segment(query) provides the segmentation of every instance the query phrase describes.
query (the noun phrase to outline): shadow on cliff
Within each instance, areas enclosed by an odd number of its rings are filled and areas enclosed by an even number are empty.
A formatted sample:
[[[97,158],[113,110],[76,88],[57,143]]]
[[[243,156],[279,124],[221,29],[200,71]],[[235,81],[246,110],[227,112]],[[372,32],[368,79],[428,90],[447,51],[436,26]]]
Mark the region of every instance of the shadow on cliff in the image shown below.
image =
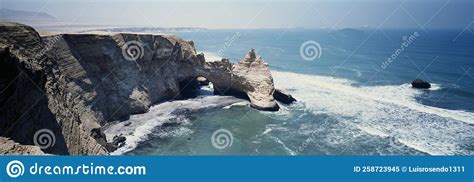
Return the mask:
[[[96,35],[83,34],[79,36],[75,35],[63,35],[64,43],[72,57],[60,59],[67,63],[69,58],[70,65],[63,65],[61,69],[65,71],[67,75],[74,75],[70,81],[74,82],[80,88],[81,94],[88,93],[91,97],[87,98],[86,105],[91,106],[91,109],[102,116],[97,118],[102,126],[111,121],[119,121],[128,120],[132,114],[137,114],[147,112],[149,107],[154,104],[168,100],[181,98],[179,80],[175,77],[177,66],[176,60],[181,60],[177,54],[181,54],[181,47],[160,36],[144,35],[140,36],[128,34],[122,34],[114,36],[103,36],[93,39]],[[144,57],[135,61],[125,60],[122,54],[122,49],[121,44],[117,41],[125,41],[128,40],[137,40],[144,42]],[[169,56],[162,58],[157,57],[156,47],[147,47],[156,44],[164,44],[171,50]]]
[[[33,72],[30,66],[21,63],[16,57],[11,55],[8,48],[0,51],[0,132],[1,136],[10,138],[21,144],[30,145],[35,145],[35,139],[38,146],[44,146],[43,151],[50,154],[65,155],[69,154],[68,149],[63,136],[62,131],[54,115],[48,107],[48,99],[44,92],[44,85],[46,81],[46,75],[40,71]],[[48,129],[54,133],[54,139],[43,138],[44,133],[38,133],[42,129]],[[38,135],[34,138],[37,131]]]

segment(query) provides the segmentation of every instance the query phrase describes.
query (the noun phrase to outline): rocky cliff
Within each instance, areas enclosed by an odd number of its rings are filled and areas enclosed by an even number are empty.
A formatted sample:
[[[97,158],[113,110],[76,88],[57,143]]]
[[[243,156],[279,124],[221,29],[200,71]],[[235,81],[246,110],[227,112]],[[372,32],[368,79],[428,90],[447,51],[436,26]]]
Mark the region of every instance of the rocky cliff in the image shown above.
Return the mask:
[[[24,145],[20,144],[8,139],[9,138],[0,137],[0,155],[45,155],[45,154],[41,149],[40,147],[32,145]]]
[[[215,94],[235,96],[248,99],[252,107],[263,110],[275,111],[279,108],[273,96],[274,88],[268,65],[251,50],[241,62],[234,64],[227,59],[206,61],[203,54],[197,54],[192,41],[186,41],[174,36],[118,33],[110,34],[63,34],[45,37],[40,37],[36,31],[30,27],[14,23],[0,23],[0,134],[22,144],[36,144],[37,130],[46,129],[52,131],[55,139],[52,145],[42,149],[47,153],[81,155],[104,155],[116,148],[116,142],[106,140],[101,128],[108,122],[127,119],[131,114],[147,112],[151,105],[162,101],[185,98],[187,93],[195,88],[197,77],[205,77],[215,85]]]

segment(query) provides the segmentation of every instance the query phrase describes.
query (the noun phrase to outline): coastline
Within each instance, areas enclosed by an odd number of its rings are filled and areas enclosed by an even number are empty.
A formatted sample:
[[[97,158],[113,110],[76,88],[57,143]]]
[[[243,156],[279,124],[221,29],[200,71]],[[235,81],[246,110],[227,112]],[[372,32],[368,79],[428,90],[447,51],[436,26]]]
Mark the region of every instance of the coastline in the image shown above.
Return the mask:
[[[8,74],[2,79],[7,83],[15,83],[13,88],[6,86],[7,91],[0,99],[8,101],[2,105],[8,115],[1,115],[2,119],[10,122],[2,123],[4,128],[8,128],[3,135],[24,144],[33,144],[35,139],[29,138],[37,131],[46,131],[61,144],[54,142],[43,150],[57,154],[88,155],[106,155],[120,147],[127,137],[114,137],[110,141],[104,133],[103,128],[110,122],[127,119],[132,115],[147,112],[153,104],[165,101],[185,99],[194,96],[200,83],[197,78],[203,77],[212,83],[214,95],[227,95],[248,100],[252,108],[265,111],[277,111],[279,106],[276,100],[290,96],[283,93],[274,96],[275,89],[268,64],[251,49],[239,63],[232,63],[227,59],[207,61],[202,53],[198,54],[194,46],[194,42],[185,40],[173,35],[165,35],[114,33],[99,34],[83,33],[59,34],[41,37],[35,29],[26,25],[10,22],[0,23],[1,32],[0,37],[0,53],[2,66]],[[30,105],[35,106],[34,111],[38,114],[22,118],[23,114],[16,111],[31,110]],[[16,117],[21,117],[26,125],[17,125]],[[234,102],[229,101],[219,104],[225,106]],[[25,92],[20,90],[32,87]],[[41,106],[36,104],[41,100]],[[129,141],[133,144],[137,141]]]
[[[210,112],[224,117],[234,112],[259,126],[251,128],[248,123],[230,118],[235,123],[219,123],[230,128],[235,127],[236,136],[250,141],[242,147],[242,154],[300,154],[304,155],[319,154],[328,155],[351,154],[390,155],[394,154],[413,155],[425,154],[434,155],[472,155],[469,142],[473,128],[473,112],[433,106],[420,102],[419,98],[442,94],[450,91],[452,87],[444,82],[434,82],[430,89],[422,90],[412,89],[408,83],[399,81],[364,84],[358,79],[368,75],[365,67],[336,67],[355,76],[354,80],[341,76],[320,76],[317,68],[313,73],[301,73],[281,71],[273,71],[269,74],[267,65],[251,50],[241,62],[231,62],[208,50],[204,50],[204,56],[194,49],[194,41],[186,41],[172,35],[161,35],[108,33],[104,34],[81,33],[79,34],[61,34],[43,37],[46,43],[46,52],[42,51],[35,58],[47,59],[55,52],[48,49],[61,50],[60,55],[68,61],[55,65],[56,61],[52,60],[53,68],[46,65],[52,63],[33,60],[32,64],[21,65],[32,60],[24,60],[30,53],[14,48],[8,48],[5,54],[10,54],[15,58],[11,60],[14,64],[18,55],[18,68],[33,75],[45,69],[47,73],[33,80],[41,80],[45,75],[48,81],[44,91],[51,95],[41,103],[44,109],[66,102],[67,106],[78,110],[71,113],[66,109],[56,108],[51,114],[61,113],[56,121],[66,126],[64,131],[53,129],[60,139],[67,138],[72,141],[59,141],[65,145],[74,141],[73,155],[80,154],[89,155],[98,152],[104,155],[108,154],[119,155],[132,151],[142,144],[155,142],[147,136],[159,129],[179,125],[188,126],[196,115],[213,121],[221,118],[206,117],[202,112]],[[262,80],[271,80],[264,90],[253,97],[266,100],[262,105],[272,110],[276,108],[269,94],[274,87],[290,93],[300,100],[289,107],[278,101],[278,112],[249,112],[248,107],[232,107],[240,105],[248,105],[254,108],[265,110],[248,102],[241,102],[225,97],[218,99],[201,98],[182,100],[188,98],[181,91],[195,92],[196,83],[193,76],[203,76],[218,84],[217,90],[228,91],[227,86],[234,85],[238,92],[228,94],[216,93],[220,95],[232,95],[259,104],[238,91],[250,91],[253,89],[239,83],[249,83],[257,88]],[[113,62],[95,58],[103,56],[112,61],[123,56],[122,50],[115,50],[107,45],[91,48],[87,45],[99,38],[108,41],[110,36],[115,41],[126,43],[126,39],[142,39],[146,42],[151,36],[154,41],[162,42],[158,45],[145,44],[145,50],[157,53],[143,55],[143,59],[137,61]],[[231,68],[240,67],[232,73],[241,79],[228,85],[225,79],[215,79],[229,76],[222,67]],[[198,133],[200,138],[209,137],[202,133],[209,133],[208,128],[198,126],[186,128],[185,132]],[[51,85],[62,76],[72,80],[61,80],[59,91],[65,88],[67,92],[56,95]],[[88,138],[92,140],[77,142],[73,119],[80,122],[79,138]],[[127,84],[134,88],[117,96],[113,94],[123,88],[128,89]],[[309,142],[317,147],[299,150],[301,142],[307,147]],[[307,139],[307,135],[317,131],[320,136]],[[111,70],[112,79],[100,74]],[[163,61],[172,61],[171,67],[163,66]],[[273,151],[264,149],[266,145],[278,148]],[[277,55],[268,59],[288,60]],[[238,131],[244,128],[249,132],[244,136]],[[67,44],[74,49],[66,50],[63,44]],[[84,55],[86,60],[72,60]],[[173,142],[162,144],[173,148]],[[85,103],[80,103],[83,98],[90,99]],[[197,151],[199,155],[210,151]],[[93,59],[87,58],[90,51]],[[153,93],[158,86],[159,93]],[[213,95],[215,91],[205,90]],[[31,141],[21,141],[26,143],[31,145]],[[167,41],[166,47],[160,44]],[[51,126],[41,124],[37,127]],[[230,113],[220,112],[227,109]],[[96,84],[105,80],[105,84]],[[146,79],[151,83],[142,83]],[[98,89],[89,89],[98,85]],[[32,118],[33,122],[37,122],[37,118]],[[156,86],[155,81],[162,83]],[[81,151],[85,148],[92,151]],[[91,116],[88,109],[93,111]],[[204,106],[195,106],[200,103]],[[92,146],[79,146],[75,144]]]
[[[203,112],[216,109],[229,107],[234,104],[241,103],[245,105],[249,105],[248,101],[230,96],[207,96],[205,97],[188,99],[186,100],[182,100],[170,101],[157,104],[151,107],[148,112],[142,114],[132,115],[129,120],[123,121],[117,121],[109,123],[103,128],[108,141],[112,141],[115,136],[122,136],[127,138],[124,146],[111,153],[111,155],[120,155],[135,149],[140,143],[147,140],[147,135],[151,133],[159,127],[166,127],[166,125],[180,125],[190,121],[187,118],[187,116],[194,113]]]

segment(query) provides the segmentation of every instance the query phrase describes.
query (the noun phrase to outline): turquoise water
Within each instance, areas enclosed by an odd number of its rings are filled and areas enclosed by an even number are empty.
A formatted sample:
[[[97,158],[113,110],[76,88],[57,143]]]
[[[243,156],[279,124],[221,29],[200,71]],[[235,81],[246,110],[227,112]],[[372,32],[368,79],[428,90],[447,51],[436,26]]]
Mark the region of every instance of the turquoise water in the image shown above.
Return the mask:
[[[261,112],[242,105],[223,108],[215,108],[182,116],[187,121],[178,125],[155,128],[140,141],[135,149],[124,154],[131,155],[206,155],[210,154],[235,155],[474,155],[474,84],[473,72],[474,37],[473,33],[450,30],[355,30],[351,29],[330,31],[324,30],[283,29],[279,30],[213,30],[176,33],[181,37],[194,41],[198,52],[204,52],[209,59],[228,58],[235,62],[239,61],[251,47],[271,66],[276,87],[286,90],[298,99],[298,103],[287,106],[283,105],[279,112]],[[213,132],[221,128],[229,131],[232,135],[232,145],[220,150],[213,146],[211,140]],[[321,47],[319,59],[304,60],[300,53],[300,47],[305,41],[316,41]],[[433,88],[426,90],[417,90],[410,88],[409,82],[417,78],[433,82]],[[398,50],[404,42],[406,46],[402,51]],[[387,63],[388,57],[392,57],[392,61]]]

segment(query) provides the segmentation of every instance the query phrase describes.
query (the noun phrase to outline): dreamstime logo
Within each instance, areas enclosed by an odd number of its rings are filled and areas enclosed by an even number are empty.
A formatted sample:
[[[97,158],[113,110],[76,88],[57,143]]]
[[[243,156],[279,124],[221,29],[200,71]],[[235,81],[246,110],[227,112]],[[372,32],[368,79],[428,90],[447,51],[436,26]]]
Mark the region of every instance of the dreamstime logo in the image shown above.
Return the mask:
[[[44,47],[39,53],[35,55],[33,59],[36,60],[38,60],[49,51],[53,48],[56,43],[60,40],[62,36],[54,36],[50,39],[44,39]]]
[[[47,129],[41,129],[36,132],[35,132],[33,140],[34,144],[42,149],[46,149],[51,147],[54,146],[55,142],[56,139],[54,134],[51,130]]]
[[[308,137],[303,142],[300,146],[296,148],[295,153],[290,155],[299,155],[311,144],[315,144],[316,141],[318,141],[318,135],[319,135],[325,131],[326,131],[329,126],[328,125],[328,120],[327,118],[323,120],[322,119],[321,124],[318,125],[317,128],[312,129],[312,130]]]
[[[471,28],[471,27],[474,23],[474,21],[473,21],[465,27],[452,41],[452,42],[456,42],[458,39],[459,38],[467,31],[471,33],[474,33],[474,32]],[[474,182],[474,180],[472,181]]]
[[[297,148],[294,155],[297,155],[301,153],[304,149],[308,147],[309,144],[315,141],[317,137],[318,131],[313,131],[315,132],[311,132],[309,137]]]
[[[395,49],[393,53],[387,59],[387,60],[382,62],[381,67],[383,69],[385,69],[393,62],[417,39],[420,35],[418,32],[413,32],[413,34],[409,36],[402,36],[402,42],[399,48]]]
[[[232,146],[233,141],[233,137],[232,133],[228,130],[224,129],[219,129],[213,132],[215,133],[212,134],[211,141],[213,146],[218,149],[224,149],[228,147]]]
[[[122,47],[122,55],[126,60],[135,62],[135,63],[139,69],[140,71],[141,69],[141,68],[138,63],[137,60],[143,57],[144,55],[144,47],[142,43],[138,41],[133,40],[125,43]]]
[[[29,70],[30,68],[31,70],[32,66],[31,64],[32,64],[30,60],[29,59],[27,63],[25,63],[25,68]]]
[[[300,47],[300,57],[307,61],[310,61],[315,60],[320,58],[322,54],[322,49],[319,43],[315,41],[311,40],[304,42]]]
[[[17,160],[13,160],[8,163],[6,167],[6,171],[7,175],[11,177],[11,178],[15,178],[23,175],[24,173],[24,167],[23,163]]]
[[[224,46],[220,49],[219,49],[217,53],[219,57],[224,57],[224,53],[226,52],[228,48],[232,46],[232,45],[237,39],[238,38],[241,36],[240,32],[236,32],[232,37],[225,37],[225,41]],[[212,60],[210,61],[215,61],[213,60]]]
[[[135,61],[143,57],[144,55],[144,47],[142,43],[138,41],[133,40],[125,43],[122,47],[122,54],[125,59],[129,61]]]

